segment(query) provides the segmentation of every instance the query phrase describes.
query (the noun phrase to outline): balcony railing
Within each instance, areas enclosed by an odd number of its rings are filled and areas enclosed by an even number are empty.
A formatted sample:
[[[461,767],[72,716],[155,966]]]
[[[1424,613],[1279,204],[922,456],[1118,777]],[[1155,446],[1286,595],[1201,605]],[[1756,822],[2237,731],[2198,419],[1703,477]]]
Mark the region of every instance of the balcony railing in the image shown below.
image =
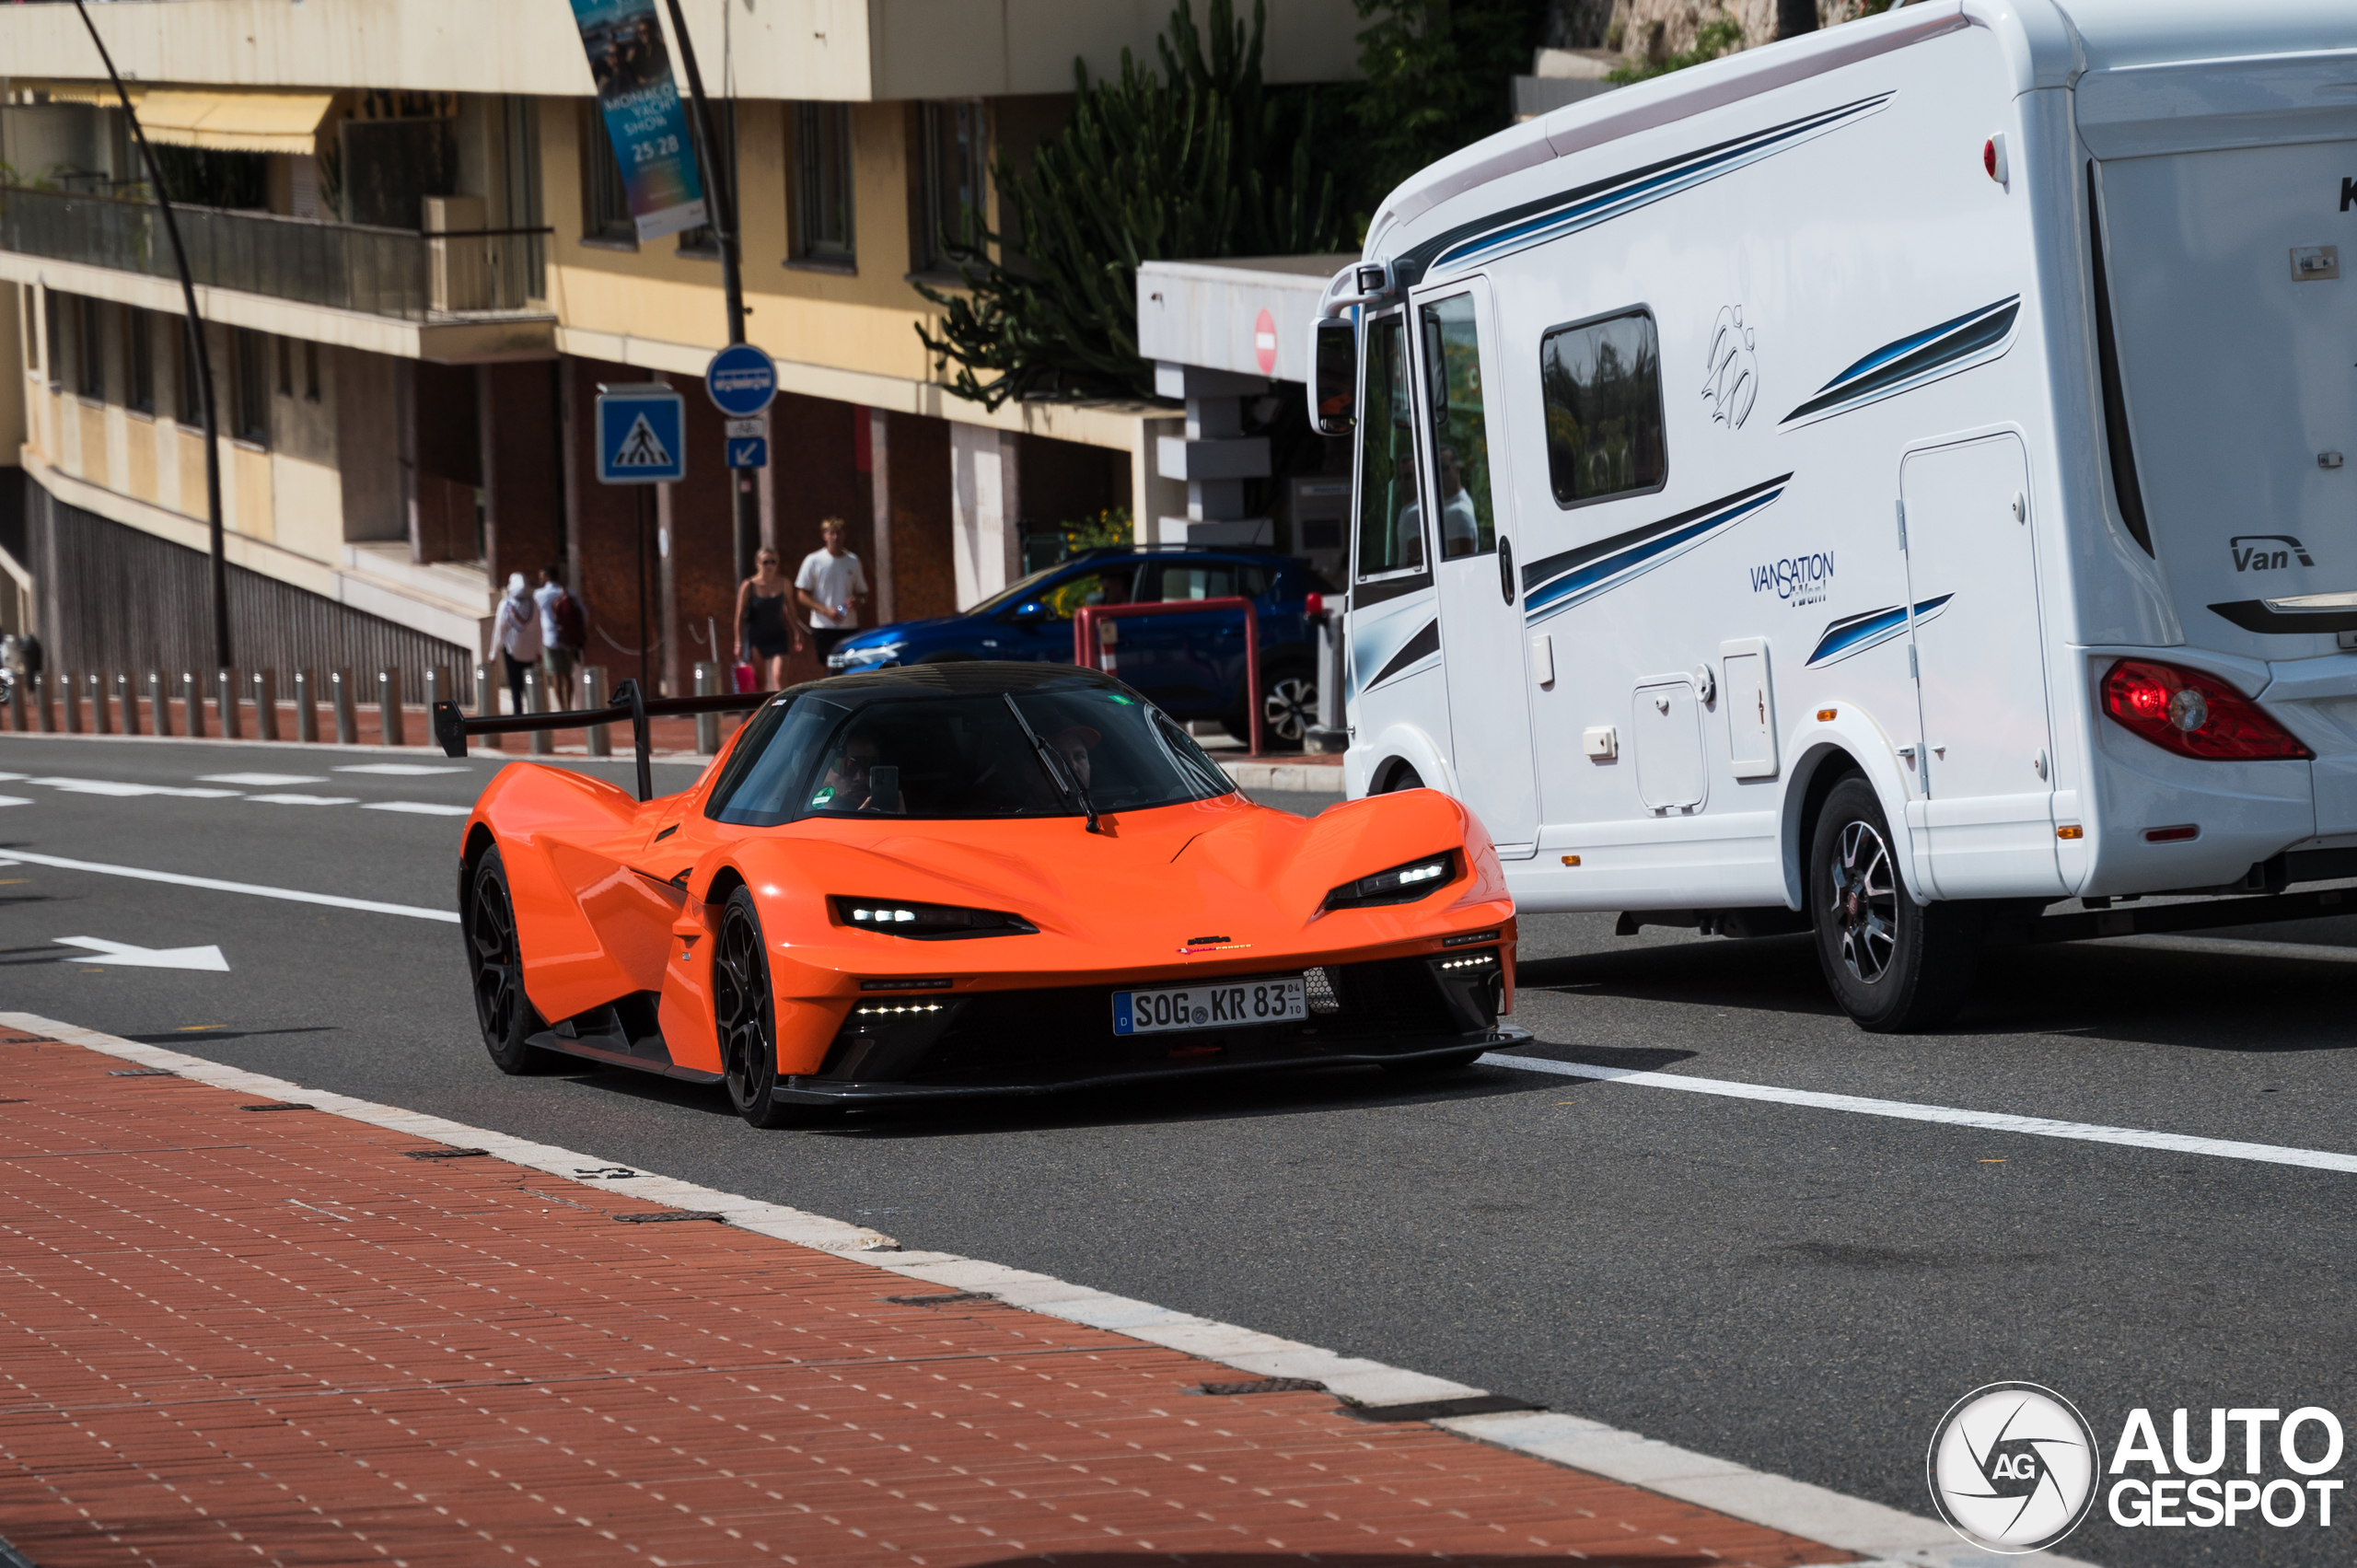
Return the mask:
[[[302,303],[418,321],[525,312],[542,295],[543,228],[424,233],[199,207],[174,207],[196,283]],[[178,274],[158,207],[145,200],[0,185],[0,250],[164,277]]]

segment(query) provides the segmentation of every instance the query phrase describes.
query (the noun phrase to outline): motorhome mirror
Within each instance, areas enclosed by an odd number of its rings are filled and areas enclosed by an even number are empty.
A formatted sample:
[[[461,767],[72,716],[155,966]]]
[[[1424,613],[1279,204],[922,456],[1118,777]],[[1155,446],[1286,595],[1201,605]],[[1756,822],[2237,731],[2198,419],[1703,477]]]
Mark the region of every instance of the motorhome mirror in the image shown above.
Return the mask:
[[[1321,319],[1316,329],[1311,413],[1316,427],[1325,436],[1347,435],[1354,428],[1357,357],[1355,323],[1348,318]]]

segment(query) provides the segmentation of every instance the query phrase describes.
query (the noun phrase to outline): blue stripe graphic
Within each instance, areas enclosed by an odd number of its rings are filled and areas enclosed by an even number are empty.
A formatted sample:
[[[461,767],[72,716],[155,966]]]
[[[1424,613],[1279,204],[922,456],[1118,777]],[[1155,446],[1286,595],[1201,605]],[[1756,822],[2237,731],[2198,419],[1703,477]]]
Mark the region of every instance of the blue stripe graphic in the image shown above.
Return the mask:
[[[1525,596],[1526,621],[1532,622],[1578,605],[1643,575],[1770,504],[1781,495],[1783,486],[1780,484],[1728,506],[1642,540],[1530,588]]]
[[[1909,606],[1899,605],[1830,622],[1805,666],[1811,668],[1835,662],[1892,640],[1907,631],[1910,620]],[[1955,596],[1951,594],[1920,602],[1913,607],[1914,620],[1919,623],[1935,616]]]
[[[1843,370],[1779,423],[1785,424],[1857,406],[1997,356],[2007,345],[2021,306],[2018,294],[1884,346]]]

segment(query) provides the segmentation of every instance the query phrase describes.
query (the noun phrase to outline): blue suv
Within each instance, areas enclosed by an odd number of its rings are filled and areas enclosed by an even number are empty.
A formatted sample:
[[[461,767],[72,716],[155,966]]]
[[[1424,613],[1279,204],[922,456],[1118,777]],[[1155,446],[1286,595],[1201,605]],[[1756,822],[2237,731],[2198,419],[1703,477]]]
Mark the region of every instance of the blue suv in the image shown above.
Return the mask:
[[[859,633],[838,645],[827,661],[837,671],[959,660],[1000,659],[1072,662],[1074,613],[1083,606],[1247,597],[1256,601],[1263,723],[1271,748],[1297,749],[1317,714],[1315,629],[1309,621],[1309,597],[1333,591],[1306,561],[1249,549],[1133,546],[1094,549],[1027,577],[958,615],[901,622]],[[1120,620],[1109,648],[1116,675],[1178,718],[1216,720],[1238,739],[1249,739],[1242,615],[1223,610]]]

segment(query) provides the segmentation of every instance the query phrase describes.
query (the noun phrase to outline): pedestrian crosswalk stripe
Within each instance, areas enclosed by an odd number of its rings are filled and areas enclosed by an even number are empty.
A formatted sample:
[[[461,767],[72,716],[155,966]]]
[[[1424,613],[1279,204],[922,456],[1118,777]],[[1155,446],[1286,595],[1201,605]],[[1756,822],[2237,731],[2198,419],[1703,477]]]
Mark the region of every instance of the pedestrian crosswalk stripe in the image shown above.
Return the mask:
[[[672,467],[674,460],[653,427],[645,413],[640,412],[610,466],[616,470]]]

